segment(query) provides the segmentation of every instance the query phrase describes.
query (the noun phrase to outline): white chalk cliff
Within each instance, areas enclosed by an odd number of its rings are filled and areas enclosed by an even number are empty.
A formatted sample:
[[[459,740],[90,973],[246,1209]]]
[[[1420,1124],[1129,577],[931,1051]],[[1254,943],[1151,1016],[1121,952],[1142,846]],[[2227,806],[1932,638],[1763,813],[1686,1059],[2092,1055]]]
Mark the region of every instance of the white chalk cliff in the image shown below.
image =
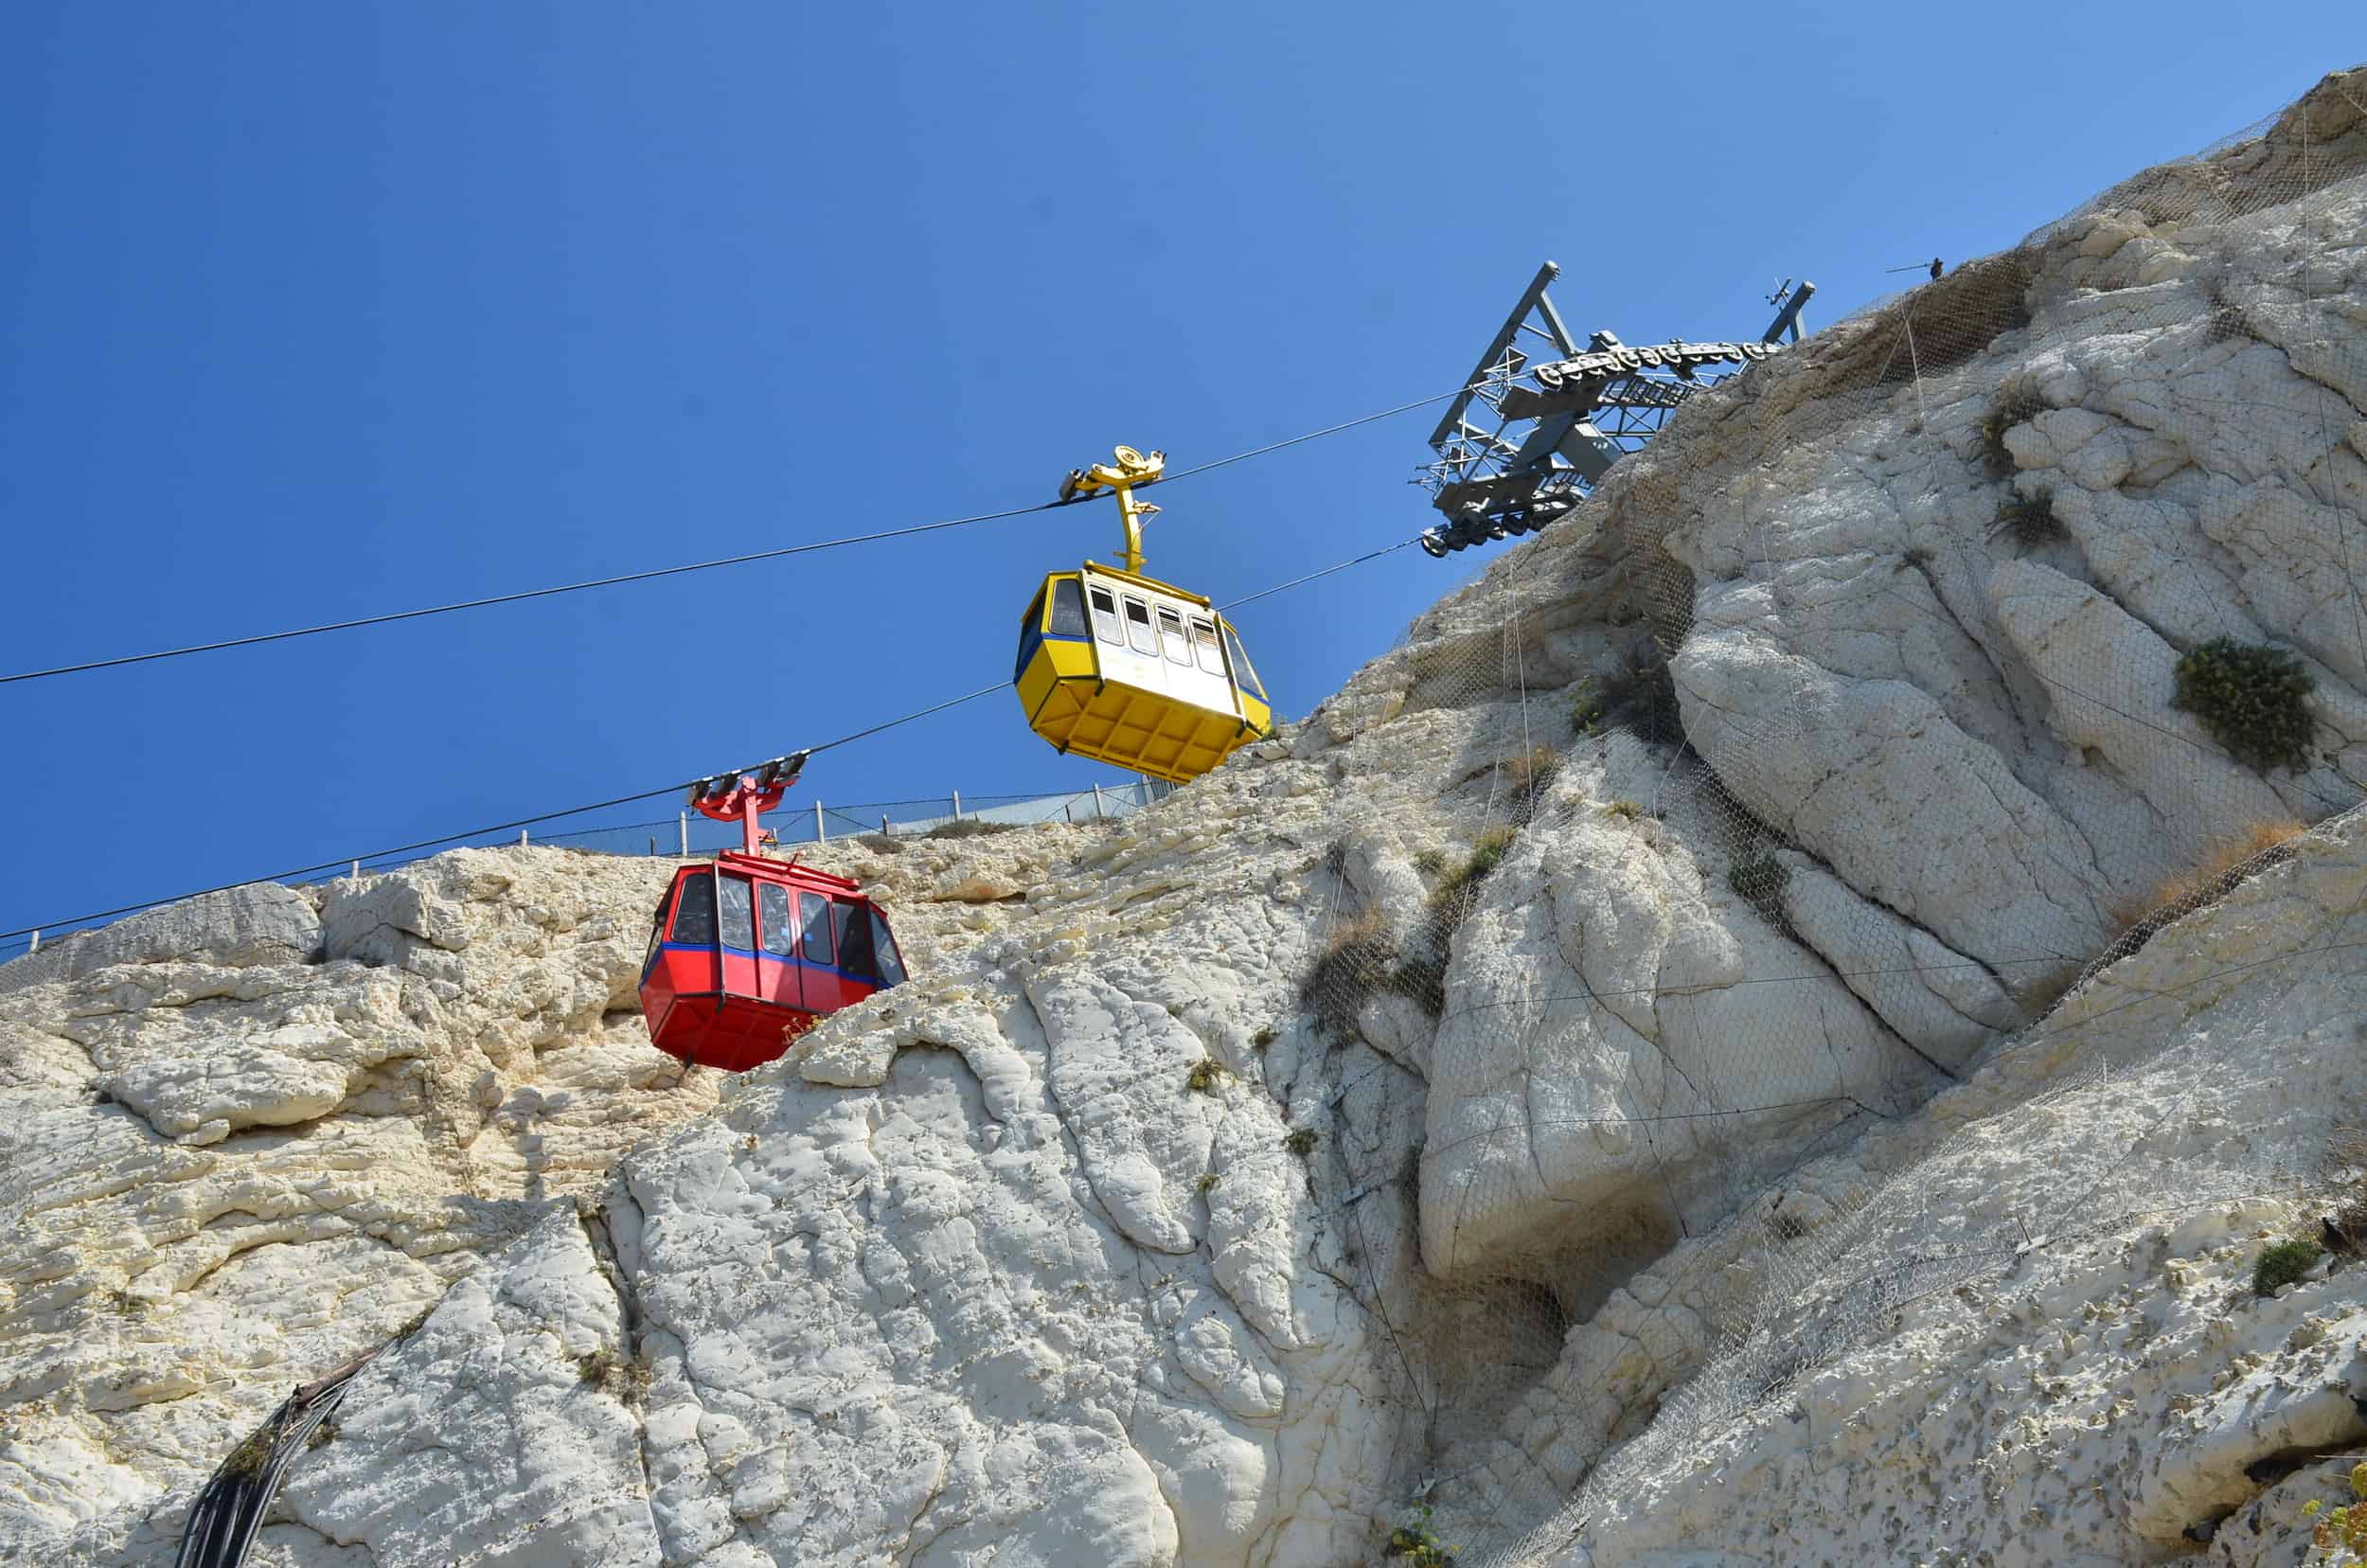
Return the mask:
[[[1317,1568],[1375,1562],[1421,1502],[1460,1560],[1664,1567],[1819,1562],[2286,1563],[2367,1433],[2367,1271],[2334,1260],[2271,1298],[2249,1289],[2260,1244],[2317,1220],[2367,1060],[2367,70],[2327,79],[2257,137],[2132,179],[2070,218],[1705,391],[1586,504],[1436,607],[1311,718],[1124,823],[822,851],[893,909],[915,979],[818,1026],[782,1061],[739,1078],[683,1070],[649,1046],[633,999],[650,911],[671,864],[540,849],[470,850],[319,889],[252,888],[139,917],[0,968],[0,1561],[169,1562],[196,1488],[292,1386],[384,1345],[288,1478],[254,1559],[268,1564],[906,1564],[940,1568]],[[2171,702],[2180,656],[2219,636],[2293,649],[2315,682],[2303,765],[2256,773]],[[2281,822],[2323,825],[2249,864],[2180,920],[2130,922],[2229,839]]]

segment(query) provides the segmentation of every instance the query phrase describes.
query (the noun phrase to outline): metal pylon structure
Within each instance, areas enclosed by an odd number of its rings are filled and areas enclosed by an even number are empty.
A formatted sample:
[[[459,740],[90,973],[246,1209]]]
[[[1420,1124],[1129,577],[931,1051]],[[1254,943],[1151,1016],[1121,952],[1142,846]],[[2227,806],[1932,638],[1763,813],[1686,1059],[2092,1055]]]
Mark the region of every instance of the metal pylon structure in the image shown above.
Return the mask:
[[[1688,398],[1800,337],[1800,311],[1815,291],[1814,283],[1786,279],[1770,299],[1779,312],[1758,341],[1671,342],[1632,348],[1608,330],[1593,332],[1583,347],[1571,336],[1546,291],[1560,269],[1549,259],[1531,281],[1428,441],[1436,456],[1415,475],[1448,521],[1421,535],[1423,548],[1435,558],[1493,539],[1532,532],[1575,507],[1621,456],[1644,446]]]

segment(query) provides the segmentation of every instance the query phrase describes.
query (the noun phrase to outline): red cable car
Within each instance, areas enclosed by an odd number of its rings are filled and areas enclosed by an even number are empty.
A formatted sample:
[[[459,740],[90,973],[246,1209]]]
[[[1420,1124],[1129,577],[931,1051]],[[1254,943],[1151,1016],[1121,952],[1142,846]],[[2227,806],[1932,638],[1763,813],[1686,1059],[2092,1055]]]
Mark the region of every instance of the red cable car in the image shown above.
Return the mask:
[[[658,906],[638,991],[647,1026],[658,1048],[689,1063],[740,1072],[774,1060],[821,1018],[906,979],[886,917],[853,880],[757,854],[759,813],[778,804],[805,760],[803,753],[762,765],[752,783],[734,774],[692,785],[691,801],[705,816],[742,824],[743,848],[680,870]]]

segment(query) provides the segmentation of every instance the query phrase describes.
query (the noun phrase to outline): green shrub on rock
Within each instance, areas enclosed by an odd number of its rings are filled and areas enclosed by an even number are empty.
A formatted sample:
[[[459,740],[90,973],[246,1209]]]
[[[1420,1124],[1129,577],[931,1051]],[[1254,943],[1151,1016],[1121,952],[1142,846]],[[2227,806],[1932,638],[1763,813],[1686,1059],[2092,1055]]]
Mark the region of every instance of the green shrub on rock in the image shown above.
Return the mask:
[[[2265,1248],[2257,1259],[2252,1283],[2257,1295],[2269,1296],[2284,1286],[2297,1282],[2306,1274],[2323,1250],[2316,1240],[2304,1237],[2296,1237]]]
[[[2193,714],[2207,731],[2238,760],[2264,774],[2281,765],[2300,774],[2310,766],[2309,750],[2316,727],[2306,701],[2315,682],[2294,652],[2269,645],[2246,645],[2222,636],[2195,648],[2178,660],[2172,707]]]

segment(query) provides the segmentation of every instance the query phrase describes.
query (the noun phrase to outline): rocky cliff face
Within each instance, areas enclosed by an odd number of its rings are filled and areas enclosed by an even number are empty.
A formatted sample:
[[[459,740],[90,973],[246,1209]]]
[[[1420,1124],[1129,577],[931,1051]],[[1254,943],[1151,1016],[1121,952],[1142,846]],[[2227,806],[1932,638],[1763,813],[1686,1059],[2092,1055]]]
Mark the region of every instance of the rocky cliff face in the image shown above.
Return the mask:
[[[132,1563],[165,1559],[195,1484],[290,1385],[393,1338],[289,1481],[258,1561],[1289,1565],[1371,1562],[1422,1499],[1464,1560],[1656,1564],[1933,1559],[2268,1562],[2359,1423],[2354,1273],[2251,1299],[2260,1238],[2308,1221],[2358,1059],[2367,661],[2352,559],[2367,502],[2367,75],[2331,78],[2261,135],[2109,191],[2091,208],[1706,393],[1583,508],[1440,605],[1311,719],[1127,823],[834,855],[895,909],[916,979],[821,1025],[774,1066],[722,1083],[654,1054],[630,1008],[658,865],[539,850],[468,851],[324,891],[263,889],[158,913],[0,970],[0,1555]],[[2312,683],[2306,749],[2263,775],[2175,697],[2181,660],[2217,639],[2290,648]]]

